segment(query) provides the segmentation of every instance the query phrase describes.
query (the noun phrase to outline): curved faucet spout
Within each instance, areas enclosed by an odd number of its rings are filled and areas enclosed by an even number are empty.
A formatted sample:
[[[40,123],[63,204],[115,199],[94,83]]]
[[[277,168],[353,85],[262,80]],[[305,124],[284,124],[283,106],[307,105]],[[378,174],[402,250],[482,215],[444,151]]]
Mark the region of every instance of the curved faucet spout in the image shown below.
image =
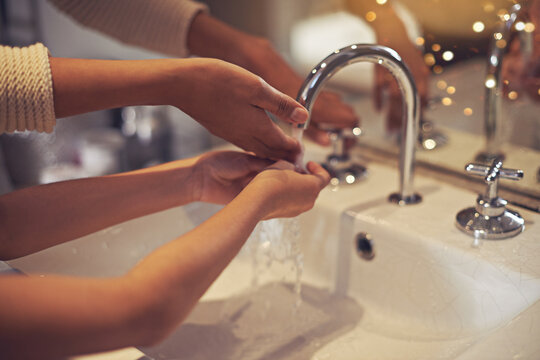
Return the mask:
[[[381,65],[389,71],[397,81],[403,98],[403,107],[402,130],[399,166],[400,172],[400,186],[399,193],[390,195],[390,201],[403,205],[421,202],[421,196],[413,192],[413,186],[415,155],[415,149],[418,136],[420,103],[415,83],[409,70],[395,50],[383,46],[366,44],[355,44],[350,46],[337,50],[319,63],[311,72],[304,82],[298,94],[297,99],[311,114],[312,107],[325,82],[341,69],[348,65],[359,62],[369,62]],[[309,124],[309,120],[303,125],[305,129]]]

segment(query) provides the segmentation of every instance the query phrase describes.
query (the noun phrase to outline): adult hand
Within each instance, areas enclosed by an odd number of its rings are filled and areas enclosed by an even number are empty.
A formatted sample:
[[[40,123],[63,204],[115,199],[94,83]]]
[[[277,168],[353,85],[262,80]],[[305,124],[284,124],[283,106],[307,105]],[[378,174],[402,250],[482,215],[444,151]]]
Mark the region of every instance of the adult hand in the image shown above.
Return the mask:
[[[201,13],[193,20],[188,37],[188,46],[191,52],[203,56],[217,58],[236,64],[260,76],[277,89],[295,99],[304,79],[298,75],[276,51],[268,40],[241,32],[233,28],[205,13]],[[345,104],[337,95],[327,92],[322,92],[314,105],[311,118],[311,122],[306,134],[319,144],[329,144],[328,132],[318,129],[322,127],[337,128],[344,128],[353,127],[358,123],[358,119],[351,107]]]
[[[189,68],[179,71],[179,78],[173,83],[168,95],[171,103],[190,115],[212,133],[244,149],[264,158],[293,160],[300,149],[298,141],[286,135],[268,116],[265,111],[272,113],[285,122],[297,124],[305,123],[309,115],[307,110],[290,97],[278,91],[259,77],[240,67],[220,60],[199,58],[201,59],[180,60],[184,63],[189,62]]]
[[[252,192],[253,196],[262,197],[265,199],[265,214],[264,219],[268,219],[282,217],[293,217],[312,208],[319,193],[330,182],[330,177],[326,170],[316,163],[312,162],[308,162],[307,166],[308,174],[302,174],[295,171],[295,166],[285,161],[278,161],[261,172],[247,185],[246,190]]]
[[[217,151],[204,154],[198,158],[194,166],[193,176],[194,186],[194,198],[200,201],[221,204],[225,204],[232,200],[258,173],[273,163],[271,160],[259,158],[247,153],[232,151]]]
[[[282,91],[292,97],[296,97],[304,81],[283,59],[274,49],[268,40],[260,38],[252,38],[249,42],[249,49],[246,49],[243,60],[238,62],[243,64],[244,67],[266,79],[271,85]],[[322,91],[313,106],[310,124],[304,135],[321,145],[328,145],[330,142],[328,132],[324,129],[336,129],[351,128],[358,125],[359,119],[352,108],[342,101],[341,97],[336,93],[329,91]]]

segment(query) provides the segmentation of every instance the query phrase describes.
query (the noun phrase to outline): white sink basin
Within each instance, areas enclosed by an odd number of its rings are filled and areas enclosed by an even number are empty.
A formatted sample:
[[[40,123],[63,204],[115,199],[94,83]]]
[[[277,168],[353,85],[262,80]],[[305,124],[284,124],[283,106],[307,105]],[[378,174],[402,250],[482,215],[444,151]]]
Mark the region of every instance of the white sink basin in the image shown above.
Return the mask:
[[[525,231],[513,239],[476,243],[454,226],[455,213],[474,204],[476,194],[429,179],[417,176],[416,187],[425,200],[420,204],[402,208],[387,202],[387,196],[397,188],[397,173],[393,168],[370,163],[370,177],[362,183],[334,190],[330,188],[324,190],[313,210],[299,217],[300,235],[297,241],[303,255],[301,305],[296,307],[298,297],[294,285],[299,264],[289,260],[270,265],[259,261],[255,277],[251,250],[260,237],[251,240],[210,289],[186,321],[162,345],[140,350],[156,359],[314,359],[478,359],[539,358],[540,352],[540,214],[518,209],[527,222]],[[123,273],[154,248],[190,229],[210,215],[217,207],[194,203],[189,207],[174,209],[126,223],[10,263],[24,271],[61,273],[90,276],[111,276]],[[357,257],[354,238],[359,231],[372,234],[376,255],[371,262]],[[287,244],[276,229],[278,236],[266,244],[270,247]],[[257,286],[252,285],[254,278],[259,282]]]

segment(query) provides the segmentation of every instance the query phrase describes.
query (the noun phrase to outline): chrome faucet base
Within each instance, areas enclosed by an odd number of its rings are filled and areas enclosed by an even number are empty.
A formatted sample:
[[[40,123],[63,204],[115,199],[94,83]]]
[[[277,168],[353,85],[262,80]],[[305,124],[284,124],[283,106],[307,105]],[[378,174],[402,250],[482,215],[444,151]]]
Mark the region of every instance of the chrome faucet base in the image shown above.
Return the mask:
[[[360,164],[353,163],[354,162],[350,161],[343,163],[332,164],[332,162],[328,162],[321,164],[327,171],[331,177],[331,185],[339,185],[343,184],[350,185],[357,183],[362,180],[363,180],[368,176],[368,172],[366,167]]]
[[[357,143],[358,138],[362,135],[361,129],[357,127],[349,130],[345,129],[329,130],[329,137],[331,141],[333,150],[331,154],[327,156],[326,162],[321,164],[329,173],[331,177],[331,184],[334,185],[344,184],[349,185],[354,184],[364,179],[368,176],[367,168],[356,159],[351,158],[350,149],[353,145]]]
[[[506,209],[507,201],[498,196],[498,184],[500,179],[504,179],[517,181],[523,178],[523,171],[514,169],[502,168],[503,162],[501,158],[496,158],[489,167],[481,164],[468,164],[465,169],[468,173],[478,176],[483,176],[487,187],[485,193],[478,195],[475,207],[467,208],[459,212],[456,216],[456,226],[465,233],[475,238],[497,240],[509,238],[517,235],[523,231],[524,227],[524,220],[519,213]]]
[[[513,237],[521,233],[524,229],[524,220],[519,213],[506,209],[504,211],[501,215],[492,217],[493,216],[485,216],[481,214],[473,207],[460,211],[456,216],[456,226],[465,233],[475,238],[493,240],[499,240]]]
[[[398,205],[402,206],[407,205],[411,205],[419,203],[422,201],[422,197],[419,193],[414,193],[410,196],[404,197],[399,193],[393,193],[389,196],[388,200],[392,203],[398,204]]]

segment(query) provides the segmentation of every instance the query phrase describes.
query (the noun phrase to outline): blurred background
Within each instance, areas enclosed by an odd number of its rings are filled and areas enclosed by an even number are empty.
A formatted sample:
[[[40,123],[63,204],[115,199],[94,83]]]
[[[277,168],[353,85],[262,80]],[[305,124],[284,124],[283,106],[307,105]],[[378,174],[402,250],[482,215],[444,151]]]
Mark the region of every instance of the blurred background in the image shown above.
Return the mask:
[[[80,177],[101,175],[144,167],[171,160],[192,156],[222,143],[187,115],[173,107],[159,106],[155,107],[131,107],[98,112],[59,120],[53,134],[42,134],[26,132],[0,135],[0,192],[4,193],[20,187]],[[483,130],[481,118],[483,104],[482,79],[473,99],[469,96],[460,103],[460,89],[452,85],[457,74],[485,72],[483,68],[468,66],[466,71],[459,68],[465,64],[484,64],[489,43],[496,24],[514,2],[509,0],[451,1],[428,0],[422,1],[405,0],[392,2],[405,26],[409,40],[421,50],[426,64],[432,73],[431,94],[443,112],[456,120],[446,125],[456,127],[476,136],[481,135]],[[303,78],[313,66],[337,48],[356,43],[376,43],[376,37],[369,23],[375,20],[376,14],[355,8],[354,0],[206,0],[212,15],[246,32],[268,38]],[[81,27],[44,0],[0,0],[1,17],[0,40],[4,45],[22,46],[42,41],[54,56],[105,59],[147,59],[165,56],[119,43],[92,30]],[[330,85],[345,95],[347,102],[370,97],[373,85],[373,65],[357,64],[339,72]],[[520,115],[522,121],[530,123],[529,131],[518,133],[512,141],[536,150],[540,149],[540,126],[536,115]],[[363,126],[381,122],[369,114],[374,109],[362,108]],[[518,96],[513,100],[514,109],[531,108],[529,100]]]

